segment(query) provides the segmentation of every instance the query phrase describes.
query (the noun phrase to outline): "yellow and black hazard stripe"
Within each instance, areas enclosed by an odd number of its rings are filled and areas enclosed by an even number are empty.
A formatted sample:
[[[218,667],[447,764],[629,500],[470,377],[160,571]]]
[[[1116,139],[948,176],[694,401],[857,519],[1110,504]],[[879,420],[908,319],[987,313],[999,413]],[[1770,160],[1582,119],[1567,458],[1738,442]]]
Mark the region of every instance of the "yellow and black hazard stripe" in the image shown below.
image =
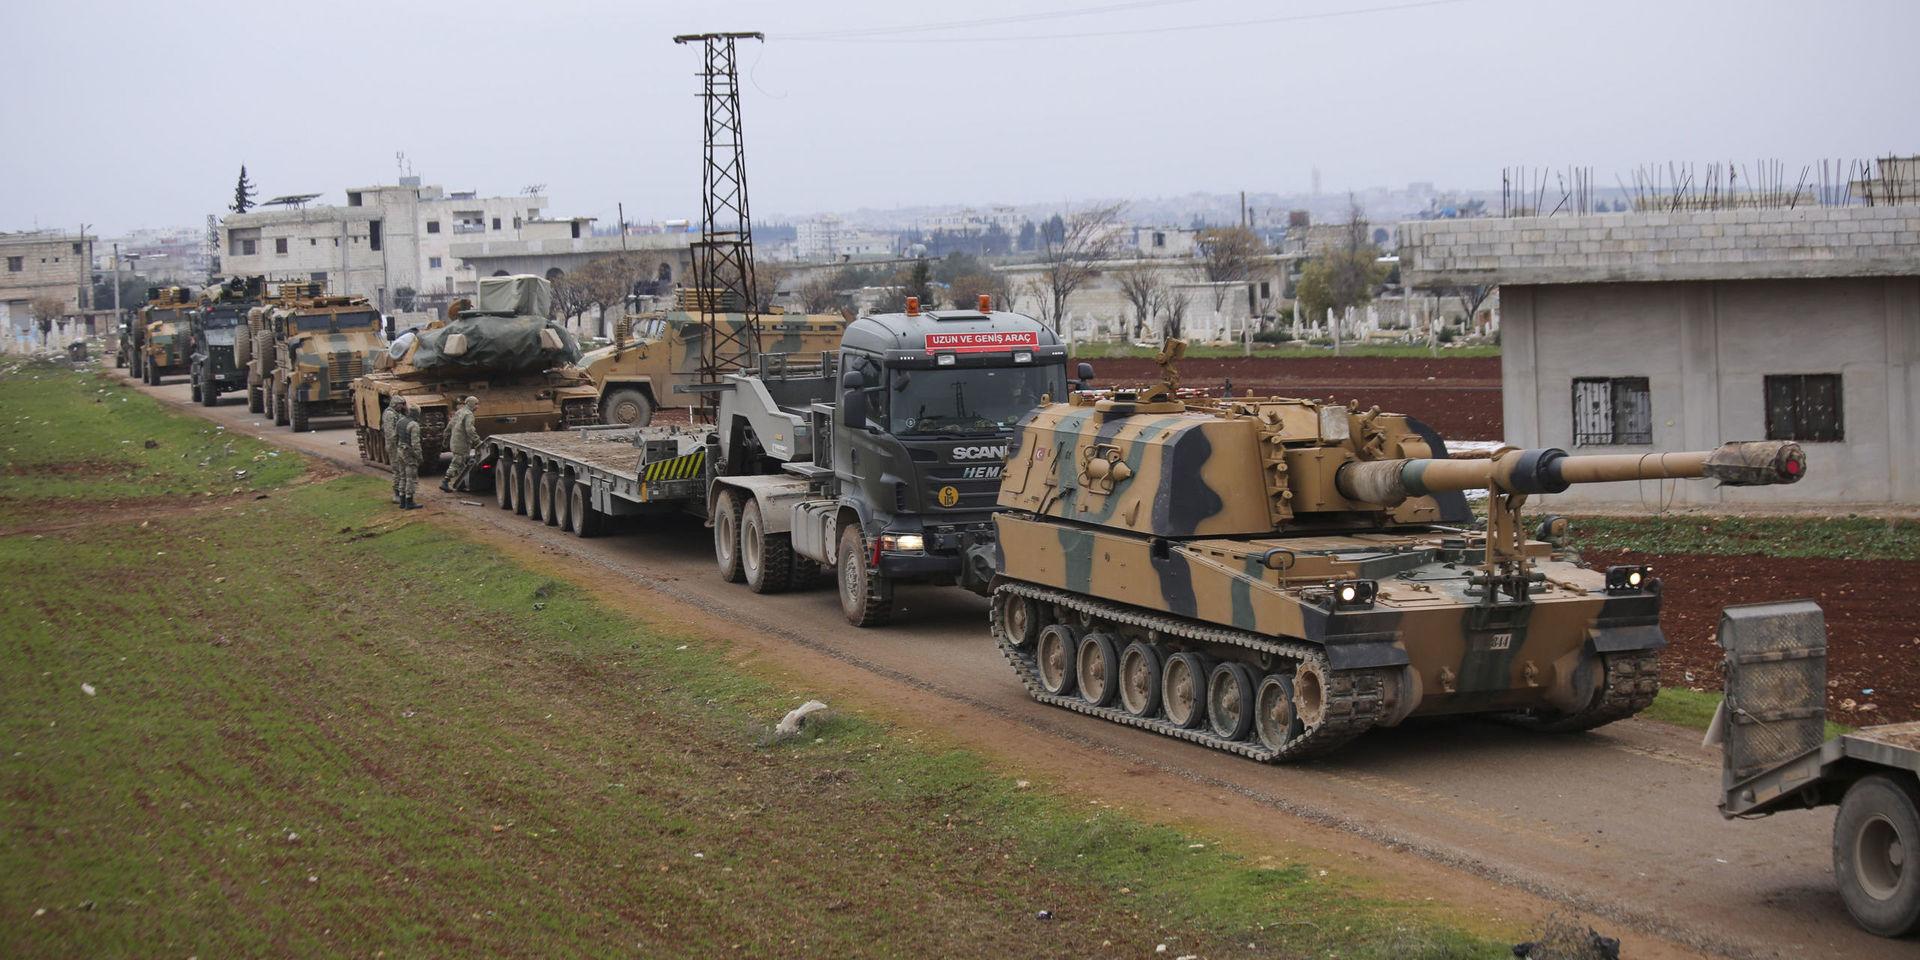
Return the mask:
[[[649,481],[665,481],[690,479],[699,476],[704,467],[706,452],[703,448],[688,454],[665,460],[645,464],[643,479]]]

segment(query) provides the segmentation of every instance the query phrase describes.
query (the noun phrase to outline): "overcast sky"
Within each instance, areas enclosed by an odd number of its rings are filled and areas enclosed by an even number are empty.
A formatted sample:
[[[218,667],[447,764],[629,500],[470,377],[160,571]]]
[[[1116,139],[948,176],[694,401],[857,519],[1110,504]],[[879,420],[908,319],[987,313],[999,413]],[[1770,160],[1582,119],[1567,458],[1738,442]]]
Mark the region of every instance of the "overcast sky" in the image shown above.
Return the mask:
[[[267,2],[1,2],[0,229],[89,224],[102,231],[198,223],[227,204],[243,161],[263,196],[316,191],[339,203],[345,186],[393,181],[399,150],[425,182],[501,195],[544,182],[555,214],[613,218],[619,201],[633,220],[698,216],[700,126],[695,49],[670,43],[676,32],[761,29],[769,40],[741,49],[752,205],[760,215],[932,203],[1045,202],[1238,190],[1305,191],[1317,166],[1327,191],[1426,180],[1444,187],[1497,187],[1502,165],[1591,165],[1601,186],[1643,162],[1781,159],[1794,171],[1809,160],[1920,152],[1920,7],[1914,0],[1455,0],[982,0],[933,4],[890,0],[543,3],[275,0]]]

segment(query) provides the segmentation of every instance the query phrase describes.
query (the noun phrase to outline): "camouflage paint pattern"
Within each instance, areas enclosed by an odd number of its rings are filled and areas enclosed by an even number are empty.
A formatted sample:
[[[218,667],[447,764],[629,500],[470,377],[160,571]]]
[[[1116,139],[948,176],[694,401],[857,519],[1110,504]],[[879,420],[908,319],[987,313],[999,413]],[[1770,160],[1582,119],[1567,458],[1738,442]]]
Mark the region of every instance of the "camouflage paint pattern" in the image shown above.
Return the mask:
[[[1451,460],[1440,438],[1413,418],[1304,399],[1180,400],[1166,390],[1098,399],[1083,395],[1036,409],[1022,421],[1008,455],[999,497],[997,565],[1003,585],[1027,584],[1100,602],[1113,611],[1143,611],[1304,644],[1323,653],[1331,672],[1368,671],[1385,678],[1388,724],[1416,715],[1524,711],[1551,718],[1594,711],[1611,679],[1601,658],[1662,648],[1656,580],[1610,591],[1606,573],[1581,567],[1576,558],[1517,534],[1518,505],[1529,493],[1554,492],[1571,483],[1654,477],[1713,477],[1729,483],[1793,483],[1804,471],[1804,458],[1793,443],[1731,443],[1713,452],[1614,458],[1503,448],[1484,458]],[[1209,657],[1245,663],[1257,678],[1282,668],[1267,653],[1201,644]],[[1459,490],[1489,490],[1489,531],[1474,531]],[[1339,603],[1338,584],[1358,581],[1378,590],[1371,603]]]
[[[698,314],[675,311],[629,317],[632,333],[628,339],[588,352],[579,362],[603,399],[611,391],[634,387],[646,394],[655,407],[699,405],[700,399],[682,388],[699,382],[699,367],[705,333]],[[772,314],[759,316],[759,352],[768,355],[799,355],[799,359],[838,350],[846,323],[841,316]],[[743,314],[723,315],[718,322],[735,333],[746,323]]]
[[[377,357],[385,353],[388,345],[382,334],[380,314],[368,300],[358,297],[306,297],[282,302],[265,311],[264,323],[274,334],[272,385],[275,396],[284,400],[297,397],[313,414],[342,415],[351,409],[353,381],[372,370]],[[312,329],[320,319],[325,321],[326,329]]]

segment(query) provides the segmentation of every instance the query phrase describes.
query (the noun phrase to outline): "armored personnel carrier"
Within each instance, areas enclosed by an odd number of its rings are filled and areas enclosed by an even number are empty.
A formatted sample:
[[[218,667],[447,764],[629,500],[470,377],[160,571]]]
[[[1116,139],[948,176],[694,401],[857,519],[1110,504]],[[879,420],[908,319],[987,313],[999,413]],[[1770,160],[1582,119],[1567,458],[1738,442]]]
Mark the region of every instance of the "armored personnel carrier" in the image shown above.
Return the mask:
[[[1308,399],[1181,399],[1171,368],[1184,346],[1173,340],[1159,358],[1170,372],[1159,388],[1039,406],[1018,427],[1000,485],[992,632],[1032,697],[1047,703],[1270,762],[1326,753],[1369,729],[1429,714],[1492,714],[1547,731],[1581,731],[1630,716],[1649,705],[1658,689],[1660,583],[1645,566],[1587,569],[1521,529],[1520,510],[1528,498],[1580,483],[1702,477],[1739,485],[1792,483],[1805,473],[1805,456],[1792,442],[1739,442],[1704,452],[1573,457],[1558,449],[1500,449],[1479,457],[1452,459],[1442,439],[1414,418]],[[1488,519],[1478,527],[1461,492],[1486,490]]]
[[[257,305],[264,291],[264,278],[241,278],[237,277],[206,288],[202,293],[199,304],[189,315],[192,353],[189,358],[191,399],[205,406],[215,406],[221,393],[241,389],[245,385],[246,371],[241,344],[248,339],[247,315]]]
[[[397,337],[386,352],[376,357],[376,370],[354,381],[352,406],[362,461],[388,465],[380,417],[395,397],[405,396],[421,427],[423,464],[431,468],[446,451],[447,430],[454,407],[468,394],[480,398],[474,422],[482,436],[596,425],[598,397],[591,380],[574,365],[582,355],[574,335],[550,320],[551,284],[534,275],[484,278],[479,283],[477,306],[461,299],[449,307],[447,318]]]
[[[698,383],[705,329],[698,314],[680,311],[640,315],[621,322],[613,344],[585,353],[578,365],[593,381],[599,394],[598,410],[602,424],[646,427],[660,407],[699,406],[699,398],[684,388]],[[846,323],[841,316],[768,314],[758,317],[759,340],[757,353],[795,357],[816,356],[837,351]],[[727,314],[717,320],[736,335],[745,322],[744,314]]]
[[[134,373],[149,385],[159,385],[164,377],[188,373],[190,340],[186,313],[192,309],[194,301],[191,289],[183,286],[149,287],[147,301],[139,310],[134,326]]]
[[[344,417],[352,414],[353,383],[371,370],[389,346],[381,334],[382,316],[366,298],[322,295],[313,283],[283,287],[280,296],[263,310],[260,321],[270,352],[257,360],[263,369],[263,412],[271,412],[275,425],[289,426],[295,432],[307,430],[313,417]]]

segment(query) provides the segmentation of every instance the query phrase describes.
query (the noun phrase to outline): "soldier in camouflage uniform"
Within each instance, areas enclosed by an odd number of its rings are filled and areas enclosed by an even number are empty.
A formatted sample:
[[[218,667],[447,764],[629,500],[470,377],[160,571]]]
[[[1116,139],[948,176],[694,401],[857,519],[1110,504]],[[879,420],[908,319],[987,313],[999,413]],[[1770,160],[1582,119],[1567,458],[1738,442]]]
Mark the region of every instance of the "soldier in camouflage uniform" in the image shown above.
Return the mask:
[[[419,422],[409,414],[405,414],[399,421],[399,437],[397,441],[397,457],[393,465],[402,509],[417,509],[420,505],[415,502],[418,472],[422,457],[421,438]]]
[[[393,469],[392,492],[393,503],[401,504],[400,478],[397,466],[398,443],[400,430],[400,423],[403,418],[406,401],[404,397],[396,397],[382,413],[381,420],[382,437],[385,445],[386,461]]]
[[[469,467],[480,439],[474,421],[474,412],[478,404],[478,397],[468,395],[462,402],[450,424],[448,445],[452,458],[440,485],[442,491],[449,491],[456,482],[461,489],[467,489],[468,483],[462,475]]]

